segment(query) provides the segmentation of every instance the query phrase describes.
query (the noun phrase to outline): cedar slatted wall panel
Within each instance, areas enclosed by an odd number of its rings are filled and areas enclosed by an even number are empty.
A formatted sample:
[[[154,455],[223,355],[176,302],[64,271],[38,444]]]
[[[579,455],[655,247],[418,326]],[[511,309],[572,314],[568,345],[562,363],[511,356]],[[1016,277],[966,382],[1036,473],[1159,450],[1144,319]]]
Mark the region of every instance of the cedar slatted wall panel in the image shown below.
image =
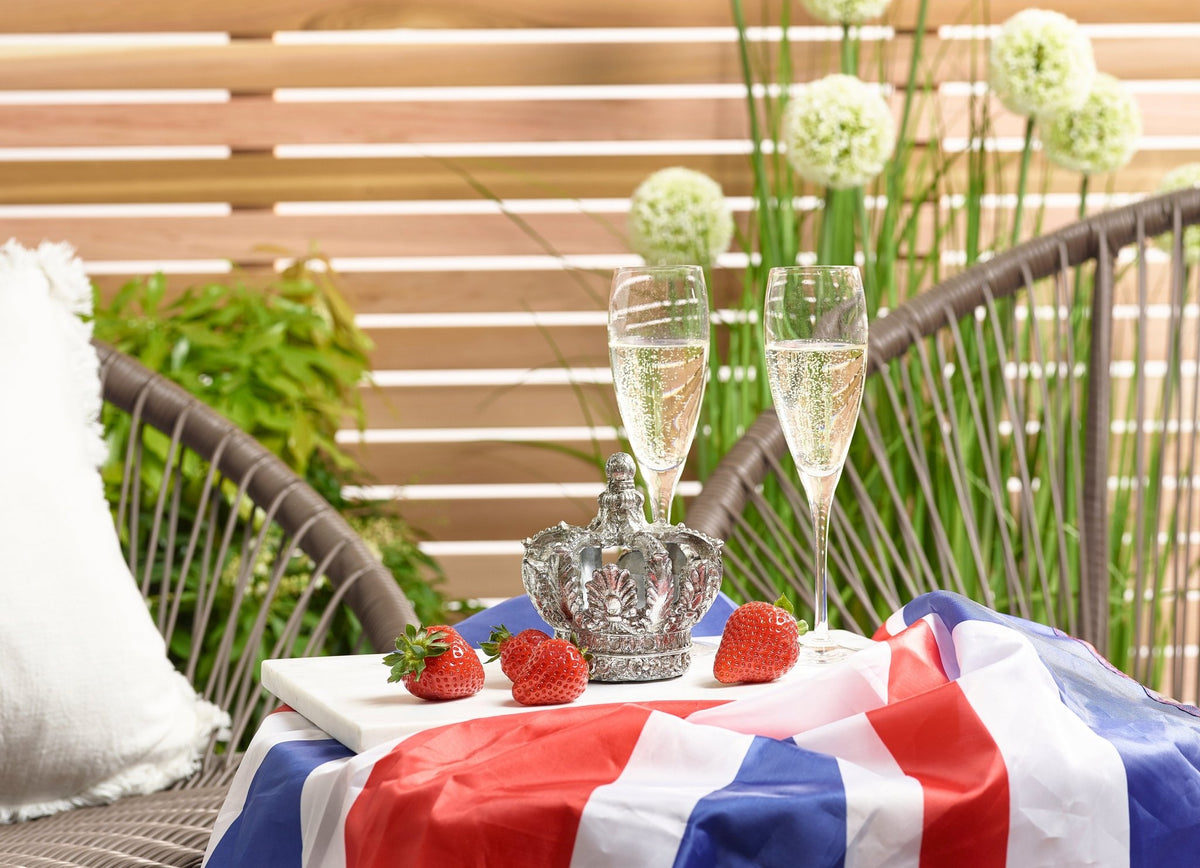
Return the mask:
[[[44,238],[71,240],[106,291],[133,274],[164,268],[176,286],[238,264],[258,273],[276,266],[279,249],[303,252],[314,246],[335,259],[345,290],[376,345],[367,432],[343,437],[408,520],[425,530],[456,594],[505,595],[520,591],[518,540],[558,520],[585,521],[594,513],[598,470],[545,444],[609,453],[616,443],[604,337],[604,299],[611,267],[633,261],[623,240],[628,194],[652,170],[680,163],[710,173],[735,197],[748,197],[747,126],[728,0],[547,0],[384,2],[312,0],[121,0],[9,0],[0,19],[0,227],[29,244]],[[1094,207],[1144,194],[1177,164],[1200,158],[1200,65],[1196,58],[1200,7],[1162,0],[1125,4],[1059,0],[1046,3],[1089,26],[1100,68],[1132,83],[1144,114],[1145,138],[1134,161],[1099,188]],[[1029,4],[1012,0],[975,4],[952,0],[931,4],[926,41],[942,124],[919,135],[965,138],[970,79],[979,77],[982,35],[960,27],[979,23],[980,5],[996,23]],[[917,4],[898,0],[885,21],[895,36],[863,45],[863,73],[903,84]],[[815,26],[796,8],[793,59],[797,81],[824,75],[837,64],[836,32]],[[1046,229],[1071,221],[1077,211],[1077,177],[1036,167],[1030,189],[1047,192]],[[1014,172],[1022,121],[997,110],[997,135],[1010,144],[997,158]],[[734,253],[716,271],[717,299],[729,301],[737,291],[740,257]],[[776,25],[780,3],[747,3],[750,25]],[[1003,226],[1009,204],[1001,197],[995,215]],[[481,189],[505,200],[506,215]],[[995,192],[1012,192],[1010,177]]]

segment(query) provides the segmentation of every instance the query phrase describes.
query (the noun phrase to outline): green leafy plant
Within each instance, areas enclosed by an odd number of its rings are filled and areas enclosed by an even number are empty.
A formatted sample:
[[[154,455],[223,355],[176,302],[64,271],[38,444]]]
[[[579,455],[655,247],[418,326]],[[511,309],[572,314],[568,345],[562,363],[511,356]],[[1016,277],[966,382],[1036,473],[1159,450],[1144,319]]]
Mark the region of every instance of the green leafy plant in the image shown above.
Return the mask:
[[[94,334],[190,391],[277,454],[348,518],[391,571],[425,623],[443,621],[446,601],[436,586],[442,578],[438,564],[418,549],[417,534],[396,516],[387,515],[380,504],[349,502],[341,495],[344,485],[362,481],[357,463],[339,446],[335,435],[346,419],[364,420],[360,387],[369,373],[369,340],[355,325],[352,313],[328,270],[303,261],[263,285],[235,273],[230,280],[189,287],[172,296],[162,274],[130,280],[108,300],[97,300]],[[256,561],[249,591],[236,590],[232,578],[243,567],[235,556],[226,567],[230,579],[218,587],[217,622],[206,624],[205,654],[213,654],[224,639],[222,625],[229,610],[243,606],[240,620],[252,620],[259,605],[245,600],[273,592],[268,628],[259,657],[283,634],[294,599],[310,593],[322,604],[333,592],[327,583],[309,589],[312,565],[300,554],[291,554],[278,576],[270,556]],[[154,491],[170,462],[168,438],[144,431],[141,460],[144,485]],[[105,420],[114,458],[103,471],[108,486],[120,485],[123,445],[131,435],[129,417],[114,412]],[[207,469],[191,454],[180,469],[183,479],[180,510],[186,517],[201,501]],[[361,629],[345,609],[340,610],[323,651],[349,654],[361,644]],[[218,510],[245,510],[235,491],[223,489],[216,493]],[[199,592],[197,588],[185,583],[181,616],[186,623]],[[288,552],[281,537],[267,536],[262,549],[281,557]],[[191,641],[190,630],[176,630],[176,654],[183,655]],[[153,497],[141,498],[142,511],[154,509]],[[194,665],[203,677],[209,663],[203,659]],[[182,552],[165,563],[183,563]],[[174,544],[186,547],[186,533]]]
[[[357,387],[369,371],[369,340],[354,326],[353,315],[337,293],[330,277],[300,264],[263,288],[236,279],[229,284],[214,282],[190,288],[170,299],[163,274],[132,280],[96,309],[96,335],[192,392],[272,450],[303,476],[313,460],[323,460],[340,469],[351,470],[353,463],[335,441],[335,434],[346,415],[363,422],[363,410]]]

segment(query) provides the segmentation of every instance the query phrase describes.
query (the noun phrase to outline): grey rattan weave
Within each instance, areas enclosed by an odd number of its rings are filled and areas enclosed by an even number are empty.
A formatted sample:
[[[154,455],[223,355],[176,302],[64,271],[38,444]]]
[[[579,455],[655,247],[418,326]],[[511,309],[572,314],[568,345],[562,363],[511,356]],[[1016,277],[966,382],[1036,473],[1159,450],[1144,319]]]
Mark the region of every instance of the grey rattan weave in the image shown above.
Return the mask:
[[[299,477],[251,437],[169,381],[109,347],[99,346],[105,402],[127,421],[124,470],[117,521],[132,572],[182,669],[201,693],[231,713],[234,745],[251,733],[270,701],[257,682],[258,655],[281,657],[314,653],[348,608],[361,624],[372,650],[385,651],[407,624],[417,622],[412,607],[388,572],[343,518]],[[200,772],[171,790],[13,825],[0,825],[0,866],[198,866],[215,818],[241,754],[214,742],[204,756]],[[198,465],[205,484],[198,490],[183,490],[185,462],[192,480]],[[241,615],[222,616],[217,600],[242,601]],[[195,605],[180,603],[186,574]],[[199,671],[200,648],[212,662]]]
[[[871,630],[880,615],[933,588],[955,589],[1001,609],[1053,623],[1090,641],[1133,674],[1194,700],[1200,680],[1193,651],[1200,638],[1200,503],[1194,498],[1200,399],[1197,265],[1186,262],[1182,228],[1200,223],[1200,189],[1192,189],[1111,210],[1021,245],[962,272],[900,305],[871,324],[868,383],[854,447],[839,489],[830,532],[831,614],[848,629]],[[811,605],[811,530],[778,420],[771,409],[761,416],[720,463],[688,510],[687,524],[728,541],[725,574],[742,594],[763,597],[789,587]],[[1155,238],[1174,231],[1166,247]]]

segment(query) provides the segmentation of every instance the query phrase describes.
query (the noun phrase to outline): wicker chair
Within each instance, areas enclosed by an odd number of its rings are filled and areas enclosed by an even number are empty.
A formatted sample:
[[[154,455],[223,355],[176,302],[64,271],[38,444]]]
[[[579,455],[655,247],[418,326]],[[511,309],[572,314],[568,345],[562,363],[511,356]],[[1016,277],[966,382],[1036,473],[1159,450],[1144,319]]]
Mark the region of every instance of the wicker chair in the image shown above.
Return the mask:
[[[229,711],[233,724],[232,745],[242,744],[271,700],[256,682],[258,658],[315,654],[331,629],[339,629],[351,611],[372,649],[382,651],[417,617],[392,577],[338,513],[293,472],[254,439],[173,384],[111,348],[99,345],[105,401],[128,424],[116,427],[134,432],[127,442],[117,515],[130,567],[180,667],[205,697]],[[0,865],[33,868],[69,866],[199,866],[211,828],[241,754],[212,742],[196,775],[169,790],[0,828]],[[233,601],[230,615],[219,615],[218,600]],[[184,490],[186,479],[197,480],[197,466],[202,490]],[[200,672],[201,648],[207,648],[205,670]],[[183,602],[185,589],[195,604]]]
[[[871,324],[868,377],[858,431],[837,494],[830,535],[830,613],[835,625],[864,632],[909,598],[938,587],[958,591],[997,608],[1051,623],[1091,642],[1134,676],[1194,701],[1200,684],[1194,656],[1185,664],[1185,646],[1200,636],[1199,504],[1193,494],[1200,395],[1197,266],[1185,264],[1182,228],[1200,223],[1200,188],[1138,202],[1076,223],[980,263],[897,307]],[[767,597],[789,588],[811,607],[811,526],[777,417],[768,409],[721,461],[688,511],[688,524],[727,541],[726,573],[733,589],[748,597]],[[1157,249],[1154,238],[1174,231],[1171,249]]]

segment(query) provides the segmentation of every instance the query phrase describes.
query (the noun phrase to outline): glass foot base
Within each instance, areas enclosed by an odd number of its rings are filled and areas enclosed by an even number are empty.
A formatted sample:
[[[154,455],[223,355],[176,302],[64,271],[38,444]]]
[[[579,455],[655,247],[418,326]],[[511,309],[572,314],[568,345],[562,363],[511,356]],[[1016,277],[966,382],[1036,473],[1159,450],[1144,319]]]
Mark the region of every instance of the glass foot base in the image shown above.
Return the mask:
[[[837,644],[831,636],[818,637],[808,633],[801,636],[799,640],[800,647],[798,663],[815,663],[820,664],[838,662],[851,656],[860,649]]]

